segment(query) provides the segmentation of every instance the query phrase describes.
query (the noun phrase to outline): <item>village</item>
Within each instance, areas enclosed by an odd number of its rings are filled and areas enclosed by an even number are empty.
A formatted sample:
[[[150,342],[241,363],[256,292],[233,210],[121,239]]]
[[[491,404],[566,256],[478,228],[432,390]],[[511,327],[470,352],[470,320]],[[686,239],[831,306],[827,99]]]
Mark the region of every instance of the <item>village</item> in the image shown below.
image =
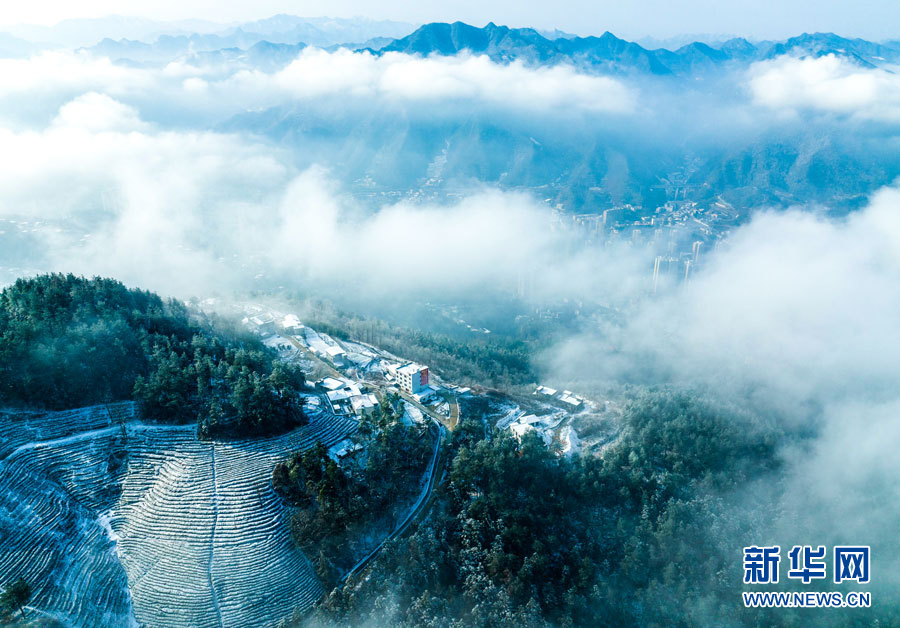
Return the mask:
[[[309,407],[323,407],[336,416],[359,419],[371,416],[383,398],[392,395],[404,400],[402,421],[424,428],[430,420],[452,431],[460,419],[460,399],[484,394],[476,390],[441,380],[428,366],[409,361],[367,343],[337,338],[304,324],[297,315],[274,310],[255,303],[244,303],[236,306],[244,327],[260,337],[266,345],[277,350],[285,360],[297,363],[310,375],[309,385],[314,389],[306,402]],[[508,431],[520,441],[526,433],[533,432],[547,445],[563,456],[581,452],[581,443],[571,420],[576,414],[597,410],[596,403],[568,390],[557,390],[540,384],[533,392],[533,402],[526,405],[508,401],[503,416],[496,421],[495,429]],[[340,463],[354,456],[358,447],[348,438],[329,449],[329,455]]]

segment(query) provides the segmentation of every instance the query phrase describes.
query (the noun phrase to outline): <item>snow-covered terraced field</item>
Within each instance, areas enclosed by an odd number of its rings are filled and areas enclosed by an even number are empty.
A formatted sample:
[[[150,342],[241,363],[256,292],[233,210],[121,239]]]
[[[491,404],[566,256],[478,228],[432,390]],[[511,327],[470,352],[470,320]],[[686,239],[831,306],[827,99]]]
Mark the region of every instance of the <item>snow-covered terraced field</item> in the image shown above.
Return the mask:
[[[55,440],[75,435],[83,437],[90,432],[109,428],[122,420],[131,420],[134,415],[133,403],[128,402],[102,405],[62,412],[17,412],[0,410],[0,459],[5,458],[20,445],[37,446],[39,442]]]
[[[133,409],[128,403],[64,413],[0,418],[0,582],[20,575],[30,582],[35,592],[31,605],[75,626],[273,626],[297,608],[309,607],[322,591],[309,562],[291,542],[285,508],[271,489],[271,468],[290,451],[307,448],[320,441],[328,447],[355,431],[356,422],[317,411],[307,426],[285,435],[268,439],[222,442],[197,441],[193,426],[178,427],[144,424],[133,420]]]

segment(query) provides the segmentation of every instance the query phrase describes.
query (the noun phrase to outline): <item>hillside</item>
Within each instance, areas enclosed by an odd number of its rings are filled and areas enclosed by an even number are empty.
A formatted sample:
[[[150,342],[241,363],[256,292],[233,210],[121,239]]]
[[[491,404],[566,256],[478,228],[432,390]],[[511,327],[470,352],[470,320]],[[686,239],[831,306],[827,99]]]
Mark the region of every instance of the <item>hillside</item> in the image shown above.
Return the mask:
[[[425,24],[397,38],[397,30],[382,29],[383,37],[324,44],[282,16],[271,21],[271,30],[249,37],[255,26],[242,26],[229,35],[191,34],[167,35],[145,41],[106,39],[89,51],[125,65],[136,63],[163,66],[176,60],[197,68],[217,68],[208,79],[214,82],[222,68],[264,73],[276,86],[290,86],[289,97],[238,106],[210,122],[216,131],[262,137],[294,155],[296,166],[326,168],[363,201],[374,206],[410,195],[443,200],[485,184],[508,190],[523,190],[574,213],[591,213],[626,204],[643,207],[647,217],[667,199],[659,193],[661,180],[680,169],[690,169],[691,200],[707,207],[721,197],[747,215],[760,206],[784,208],[798,204],[821,204],[842,215],[859,207],[867,195],[900,177],[900,162],[892,144],[883,136],[881,123],[866,116],[802,115],[797,121],[759,106],[750,85],[756,72],[779,67],[788,59],[836,57],[842,70],[889,72],[900,59],[898,42],[874,42],[825,32],[805,33],[780,41],[694,41],[671,49],[646,47],[608,32],[592,36],[566,36],[490,23],[482,27],[461,22]],[[627,86],[634,99],[624,115],[597,115],[565,102],[538,113],[510,98],[512,111],[499,111],[497,103],[472,108],[452,92],[424,105],[395,98],[339,98],[329,105],[308,96],[302,76],[320,62],[336,62],[352,51],[360,53],[356,62],[376,68],[412,61],[399,55],[457,64],[466,55],[486,56],[500,65],[519,63],[541,74],[553,70],[613,78]],[[314,46],[323,46],[338,57],[317,57]],[[461,77],[461,86],[477,79],[478,72]],[[829,108],[827,99],[815,98],[815,107]]]
[[[137,421],[131,402],[51,413],[3,413],[0,426],[0,583],[23,577],[33,589],[29,615],[53,617],[67,625],[116,627],[130,625],[186,627],[209,626],[271,626],[291,616],[295,609],[308,609],[323,590],[306,557],[295,547],[289,531],[289,510],[271,488],[272,467],[287,455],[321,443],[328,448],[355,430],[355,422],[316,411],[307,426],[280,437],[222,443],[197,440],[190,426],[168,426]]]
[[[325,164],[341,173],[360,200],[376,204],[389,201],[397,191],[414,189],[439,198],[457,195],[483,182],[508,190],[524,190],[572,212],[596,212],[625,203],[641,206],[650,214],[667,200],[659,182],[669,173],[690,167],[691,200],[708,205],[720,195],[746,214],[760,206],[786,207],[799,202],[817,202],[842,212],[857,208],[867,194],[900,176],[900,159],[888,144],[872,137],[866,129],[840,129],[815,120],[800,128],[777,127],[728,136],[732,128],[721,129],[727,140],[713,146],[705,139],[676,134],[658,122],[652,133],[625,121],[617,127],[567,118],[566,124],[513,115],[501,120],[489,112],[470,113],[457,123],[452,103],[446,107],[447,117],[409,119],[409,114],[375,106],[350,112],[314,110],[299,104],[240,114],[222,125],[222,131],[237,132],[249,129],[298,154],[302,165]],[[440,164],[439,176],[434,176],[433,164]]]
[[[0,405],[59,410],[128,399],[136,400],[142,418],[165,423],[196,423],[202,437],[256,435],[283,432],[304,423],[298,390],[303,385],[303,374],[282,363],[256,339],[229,329],[226,325],[190,314],[182,303],[139,290],[131,290],[114,280],[55,274],[20,280],[0,293]]]
[[[31,588],[24,621],[55,621],[74,626],[145,626],[164,627],[273,626],[305,612],[362,557],[371,552],[408,513],[438,461],[438,434],[404,425],[400,398],[387,399],[370,418],[338,415],[325,396],[307,387],[293,360],[282,359],[259,340],[148,292],[132,290],[113,280],[49,274],[19,281],[0,293],[0,346],[6,358],[2,381],[5,394],[0,410],[0,587],[21,581]],[[335,464],[330,448],[360,431],[355,440],[366,451],[365,472],[351,473]],[[295,482],[314,466],[321,466],[320,487]]]

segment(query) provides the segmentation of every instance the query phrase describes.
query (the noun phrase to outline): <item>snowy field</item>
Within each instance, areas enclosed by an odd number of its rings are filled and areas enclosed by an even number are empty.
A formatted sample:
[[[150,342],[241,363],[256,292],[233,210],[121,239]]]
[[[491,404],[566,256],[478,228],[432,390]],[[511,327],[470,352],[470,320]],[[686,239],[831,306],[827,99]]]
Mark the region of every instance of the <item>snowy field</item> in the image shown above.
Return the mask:
[[[61,413],[35,414],[7,413],[0,422],[0,582],[22,575],[35,590],[30,606],[73,626],[270,626],[291,615],[295,607],[307,608],[321,595],[321,587],[308,561],[290,540],[286,510],[271,488],[271,468],[291,451],[307,448],[320,441],[329,447],[354,431],[356,422],[311,409],[311,424],[282,436],[268,439],[222,442],[197,441],[193,426],[177,427],[145,424],[134,420],[131,404],[117,404]]]

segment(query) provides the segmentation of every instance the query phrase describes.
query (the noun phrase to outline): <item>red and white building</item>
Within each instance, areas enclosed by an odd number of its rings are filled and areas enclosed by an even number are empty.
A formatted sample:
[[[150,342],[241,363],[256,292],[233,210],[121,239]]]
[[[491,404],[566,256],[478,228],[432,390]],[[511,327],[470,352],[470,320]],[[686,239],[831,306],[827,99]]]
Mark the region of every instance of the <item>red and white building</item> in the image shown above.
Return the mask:
[[[428,388],[429,382],[429,374],[428,367],[412,363],[396,369],[398,383],[405,392],[415,395],[424,389]]]

